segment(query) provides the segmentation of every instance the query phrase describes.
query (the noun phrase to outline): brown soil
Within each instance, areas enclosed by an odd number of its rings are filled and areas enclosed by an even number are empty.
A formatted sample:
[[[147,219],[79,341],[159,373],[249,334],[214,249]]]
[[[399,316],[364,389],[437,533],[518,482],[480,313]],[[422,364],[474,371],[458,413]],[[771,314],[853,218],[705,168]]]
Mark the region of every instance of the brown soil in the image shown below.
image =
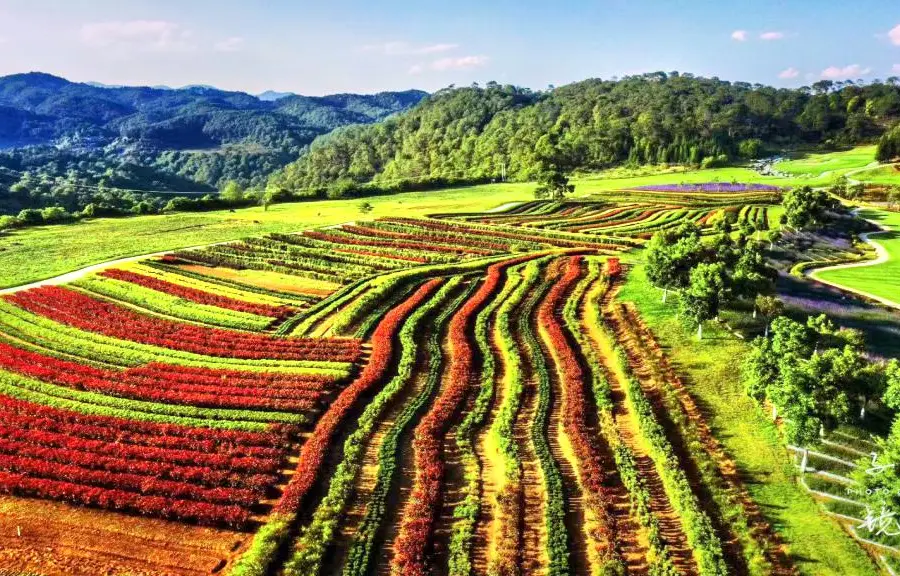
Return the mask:
[[[476,457],[480,465],[481,499],[480,512],[473,539],[472,565],[479,574],[486,574],[489,566],[496,553],[501,523],[498,495],[499,489],[505,482],[504,472],[496,444],[491,430],[499,413],[498,407],[502,404],[505,392],[502,383],[506,368],[497,343],[494,325],[496,316],[492,320],[489,329],[489,343],[496,362],[496,369],[494,387],[494,394],[486,422],[476,435],[474,446]]]
[[[614,405],[613,414],[620,437],[633,453],[639,473],[646,483],[650,496],[650,508],[659,523],[662,538],[675,568],[682,574],[697,574],[697,567],[680,518],[671,506],[655,464],[649,453],[649,448],[642,439],[636,415],[629,409],[623,386],[624,376],[615,364],[611,350],[605,350],[602,355]],[[608,291],[603,300],[605,310],[612,300],[613,293]]]
[[[774,575],[789,575],[797,573],[779,537],[772,527],[764,518],[761,511],[748,492],[737,467],[714,436],[706,421],[706,415],[700,410],[682,379],[677,373],[652,332],[631,303],[621,305],[626,323],[633,332],[642,352],[656,368],[657,375],[673,390],[688,418],[693,425],[703,446],[717,466],[718,472],[730,488],[730,495],[737,505],[741,506],[750,522],[751,531],[754,538],[764,547],[767,558],[772,565]]]
[[[228,530],[194,526],[161,520],[77,507],[57,502],[2,496],[0,500],[0,568],[49,576],[125,576],[188,576],[224,573],[226,565],[235,559],[238,550],[249,542],[251,534]]]
[[[530,360],[531,354],[540,352],[531,350],[525,346],[520,334],[516,334],[518,347],[526,373],[521,410],[514,432],[519,451],[522,467],[523,507],[523,519],[522,574],[537,575],[546,573],[549,565],[548,546],[545,517],[546,497],[546,482],[531,437],[538,406],[538,385]]]
[[[373,433],[366,445],[362,466],[355,482],[352,494],[345,512],[341,519],[340,527],[335,539],[335,543],[326,556],[322,573],[340,573],[342,567],[352,546],[359,526],[366,514],[376,483],[379,467],[378,457],[386,434],[393,428],[397,418],[409,401],[420,393],[428,379],[428,364],[429,360],[426,346],[419,346],[417,353],[416,367],[410,384],[405,385],[375,426]]]

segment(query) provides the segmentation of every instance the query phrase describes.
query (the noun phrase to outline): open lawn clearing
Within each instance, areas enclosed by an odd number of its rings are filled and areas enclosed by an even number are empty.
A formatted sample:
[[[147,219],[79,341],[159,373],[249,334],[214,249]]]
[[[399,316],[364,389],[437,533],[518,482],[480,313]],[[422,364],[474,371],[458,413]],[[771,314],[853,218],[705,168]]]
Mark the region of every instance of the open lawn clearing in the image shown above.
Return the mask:
[[[860,216],[876,222],[891,230],[881,233],[870,234],[870,240],[882,246],[887,257],[887,261],[871,266],[859,266],[813,272],[813,277],[825,281],[839,285],[895,303],[900,307],[900,213],[883,211],[871,208],[866,208],[860,211]]]
[[[833,178],[848,171],[865,167],[875,161],[875,146],[862,146],[845,151],[822,153],[801,154],[795,159],[779,162],[774,165],[774,170],[796,176],[813,178],[828,175]]]

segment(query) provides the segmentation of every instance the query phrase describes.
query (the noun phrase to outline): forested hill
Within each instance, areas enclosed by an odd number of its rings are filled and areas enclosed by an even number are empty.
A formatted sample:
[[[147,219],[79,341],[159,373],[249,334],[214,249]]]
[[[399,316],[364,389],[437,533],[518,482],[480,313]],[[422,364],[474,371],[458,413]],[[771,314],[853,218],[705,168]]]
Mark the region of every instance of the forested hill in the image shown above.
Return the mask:
[[[373,181],[395,184],[399,182],[470,180],[500,177],[504,171],[509,179],[532,179],[544,164],[551,163],[566,169],[597,169],[624,162],[713,164],[742,156],[754,156],[787,146],[850,144],[873,140],[900,116],[900,87],[897,83],[860,85],[822,81],[809,88],[790,90],[676,74],[654,73],[615,81],[589,80],[538,93],[511,86],[489,85],[443,90],[428,98],[411,110],[381,123],[342,129],[315,140],[309,152],[273,176],[271,183],[288,191]]]
[[[118,138],[127,143],[138,143],[148,148],[173,150],[211,147],[232,143],[252,144],[273,149],[300,148],[316,136],[343,125],[376,121],[408,108],[421,100],[426,93],[414,90],[370,95],[344,94],[324,97],[288,96],[271,102],[244,93],[225,91],[207,87],[168,89],[141,87],[106,87],[72,82],[48,74],[28,73],[0,77],[0,142],[6,145],[59,143],[62,139],[73,145],[103,144]]]

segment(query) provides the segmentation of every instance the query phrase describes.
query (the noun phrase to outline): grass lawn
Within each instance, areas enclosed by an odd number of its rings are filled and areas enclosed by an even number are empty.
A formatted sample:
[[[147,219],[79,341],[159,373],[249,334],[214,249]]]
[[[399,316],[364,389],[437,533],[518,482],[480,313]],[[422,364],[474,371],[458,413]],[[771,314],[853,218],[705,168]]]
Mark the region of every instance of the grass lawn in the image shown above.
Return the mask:
[[[848,171],[865,167],[875,160],[875,146],[862,146],[845,151],[815,154],[805,154],[796,159],[779,162],[773,168],[778,171],[797,176],[806,176],[812,178],[820,177],[824,174],[833,177]]]
[[[896,165],[891,165],[887,166],[882,166],[853,173],[852,178],[868,183],[886,185],[896,185],[900,184],[900,166]]]
[[[748,345],[710,322],[704,331],[704,340],[699,342],[675,320],[673,300],[667,306],[660,302],[661,293],[649,285],[640,266],[632,270],[619,298],[634,301],[667,350],[682,374],[688,377],[688,385],[703,410],[714,433],[741,470],[751,495],[786,542],[791,555],[802,573],[816,576],[873,575],[880,573],[867,555],[836,522],[823,514],[818,506],[796,481],[795,470],[773,424],[743,391],[738,376],[738,361]]]
[[[48,278],[98,263],[118,258],[231,240],[274,232],[288,232],[356,220],[390,216],[421,216],[431,212],[476,211],[487,210],[507,202],[533,199],[533,184],[492,184],[481,186],[367,198],[374,209],[365,216],[359,212],[360,199],[304,202],[272,205],[267,212],[259,208],[199,213],[184,213],[84,221],[69,225],[45,226],[15,231],[0,235],[0,288],[14,286]]]
[[[861,216],[878,222],[889,227],[892,231],[872,236],[871,239],[884,246],[888,252],[890,258],[888,262],[873,266],[829,271],[814,273],[814,277],[820,278],[866,292],[895,301],[900,301],[900,213],[867,208],[860,211]]]

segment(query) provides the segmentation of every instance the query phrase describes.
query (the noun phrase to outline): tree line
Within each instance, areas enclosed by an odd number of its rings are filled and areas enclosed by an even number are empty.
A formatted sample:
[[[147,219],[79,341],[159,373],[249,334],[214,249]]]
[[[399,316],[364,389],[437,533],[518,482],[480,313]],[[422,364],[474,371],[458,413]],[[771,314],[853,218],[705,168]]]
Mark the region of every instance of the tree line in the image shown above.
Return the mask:
[[[799,89],[782,89],[683,74],[662,72],[613,80],[589,80],[541,92],[496,83],[438,91],[411,110],[374,125],[346,127],[316,140],[304,155],[271,177],[270,185],[311,194],[310,190],[433,178],[533,180],[551,164],[563,171],[595,170],[625,163],[689,164],[710,167],[737,159],[758,157],[776,149],[804,145],[835,147],[876,141],[900,115],[900,83],[896,79],[865,85],[824,81]]]

